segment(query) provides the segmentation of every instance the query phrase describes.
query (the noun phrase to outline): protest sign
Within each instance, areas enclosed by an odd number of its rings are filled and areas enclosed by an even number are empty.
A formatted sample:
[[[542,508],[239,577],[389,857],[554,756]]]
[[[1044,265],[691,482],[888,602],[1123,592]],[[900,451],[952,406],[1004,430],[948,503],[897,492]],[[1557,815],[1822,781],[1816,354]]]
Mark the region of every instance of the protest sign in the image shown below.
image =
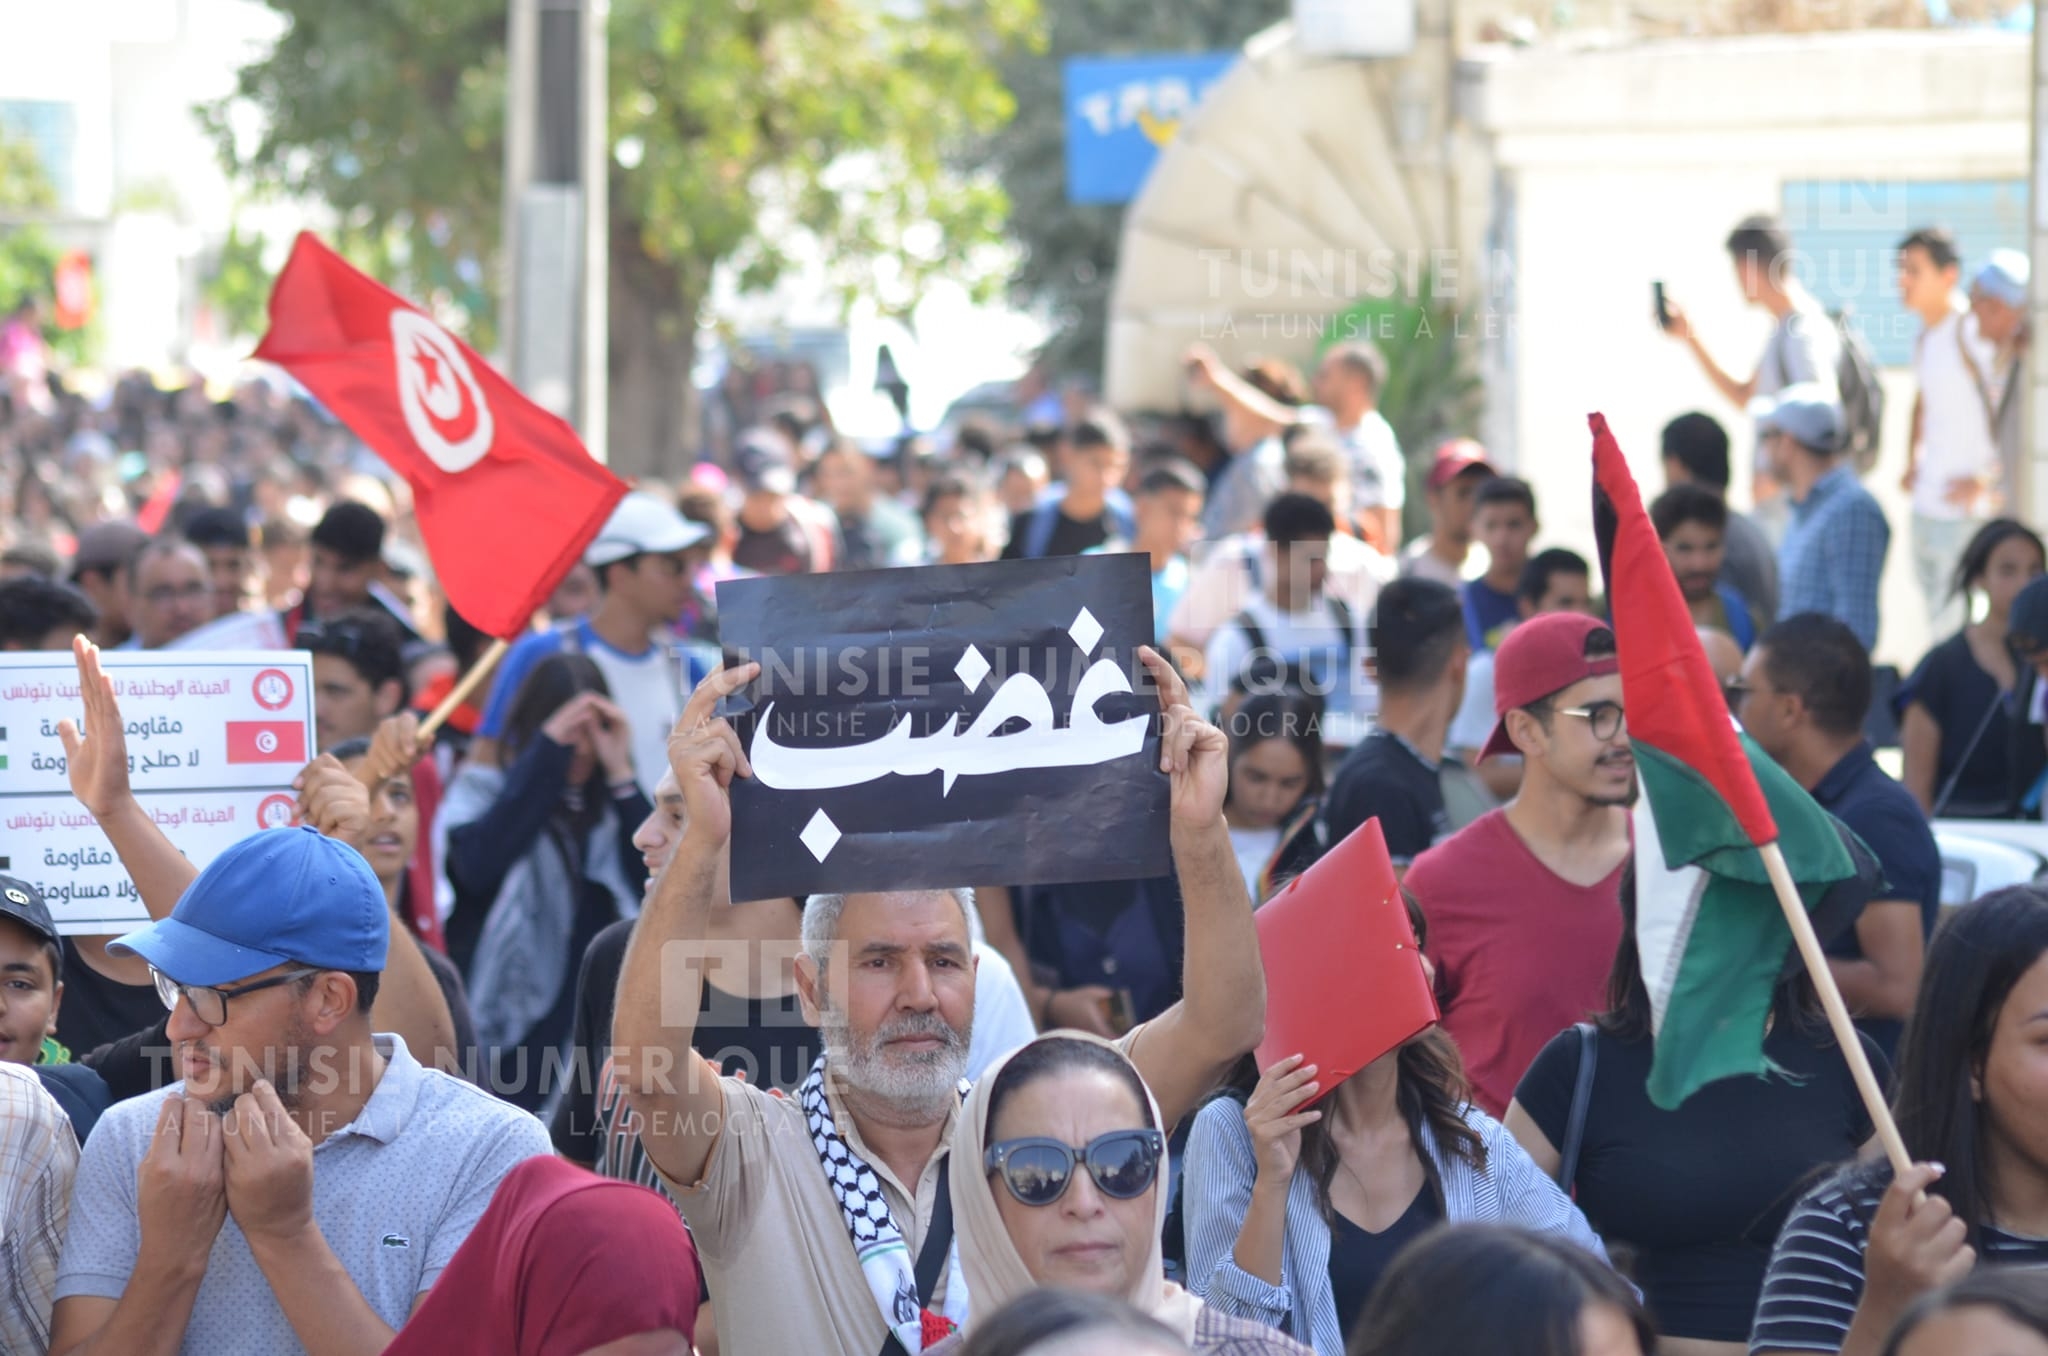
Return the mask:
[[[1146,878],[1168,871],[1168,781],[1159,770],[1158,700],[1135,652],[1152,638],[1149,562],[1138,554],[726,581],[717,587],[721,632],[729,663],[758,661],[762,674],[723,708],[747,750],[754,776],[733,782],[732,896],[749,899],[837,892]]]
[[[309,656],[302,652],[105,652],[99,656],[122,709],[131,783],[141,805],[180,851],[202,868],[227,846],[257,830],[290,823],[296,802],[289,783],[313,754],[313,696]],[[0,870],[38,884],[62,933],[91,935],[124,931],[149,921],[135,890],[93,818],[71,795],[59,721],[83,721],[76,664],[68,652],[0,653]]]
[[[1255,916],[1268,990],[1265,1034],[1255,1054],[1261,1071],[1289,1055],[1300,1054],[1319,1068],[1318,1079],[1326,1095],[1344,1080],[1431,1026],[1440,1018],[1378,819],[1367,820],[1261,907]],[[1343,1022],[1330,1020],[1336,1011],[1346,1014]]]

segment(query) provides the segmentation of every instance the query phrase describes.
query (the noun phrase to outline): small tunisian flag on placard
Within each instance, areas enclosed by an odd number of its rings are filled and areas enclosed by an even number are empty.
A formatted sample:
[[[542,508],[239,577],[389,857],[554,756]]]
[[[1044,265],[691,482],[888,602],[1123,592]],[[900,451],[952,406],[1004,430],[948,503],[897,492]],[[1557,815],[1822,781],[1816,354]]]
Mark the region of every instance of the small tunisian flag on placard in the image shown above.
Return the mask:
[[[569,425],[531,402],[464,344],[411,304],[349,265],[308,232],[300,234],[271,294],[270,328],[254,355],[284,367],[411,484],[420,529],[437,574],[452,606],[483,632],[503,639],[518,636],[596,534],[628,488],[588,454]]]
[[[303,724],[293,721],[227,721],[226,726],[226,762],[230,764],[276,762],[297,765],[308,759]]]

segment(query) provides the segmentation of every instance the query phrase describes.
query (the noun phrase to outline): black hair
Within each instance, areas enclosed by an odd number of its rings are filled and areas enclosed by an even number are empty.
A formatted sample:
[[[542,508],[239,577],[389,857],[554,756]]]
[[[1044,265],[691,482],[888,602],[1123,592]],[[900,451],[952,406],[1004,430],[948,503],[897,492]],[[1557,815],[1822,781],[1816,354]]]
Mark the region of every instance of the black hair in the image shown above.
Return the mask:
[[[1793,250],[1793,242],[1784,224],[1778,217],[1768,214],[1756,214],[1743,218],[1730,233],[1725,242],[1726,251],[1736,260],[1748,259],[1767,268],[1774,267]]]
[[[1726,533],[1728,510],[1725,499],[1717,492],[1697,485],[1677,484],[1664,491],[1650,504],[1649,517],[1660,540],[1666,540],[1679,526],[1689,523],[1698,523],[1718,533]]]
[[[566,703],[585,691],[611,696],[603,673],[589,656],[578,651],[553,654],[537,663],[520,684],[508,707],[502,733],[502,765],[509,767],[539,733],[549,718]]]
[[[2048,1270],[2034,1265],[1977,1269],[1951,1284],[1922,1295],[1908,1307],[1888,1336],[1879,1356],[1897,1356],[1908,1336],[1924,1322],[1940,1314],[1968,1308],[1994,1309],[2008,1320],[2042,1338],[2048,1338]]]
[[[962,1356],[1029,1356],[1055,1341],[1089,1335],[1120,1339],[1118,1350],[1148,1342],[1161,1351],[1185,1350],[1171,1330],[1121,1299],[1064,1288],[1031,1289],[974,1324],[960,1349]]]
[[[982,498],[986,492],[983,487],[975,478],[963,473],[954,472],[937,476],[927,486],[921,507],[920,518],[928,518],[944,500],[954,498],[977,500]]]
[[[1916,228],[1899,241],[1896,248],[1901,254],[1910,249],[1917,248],[1923,251],[1938,271],[1960,265],[1960,256],[1953,233],[1944,227]]]
[[[1959,559],[1951,584],[1951,596],[1962,598],[1981,580],[1988,570],[1991,556],[2006,542],[2015,539],[2025,539],[2048,564],[2048,551],[2039,535],[2025,525],[2011,518],[1998,518],[1984,524],[1971,538]]]
[[[1334,516],[1325,504],[1309,496],[1297,493],[1284,493],[1277,496],[1267,505],[1262,518],[1263,530],[1269,543],[1282,547],[1311,542],[1326,542],[1335,531],[1336,525]]]
[[[1320,727],[1324,704],[1320,698],[1292,690],[1266,691],[1251,694],[1231,715],[1224,728],[1229,742],[1228,760],[1233,766],[1238,758],[1259,744],[1276,738],[1292,744],[1303,759],[1309,778],[1302,799],[1320,796],[1325,788]]]
[[[1774,623],[1755,644],[1766,652],[1762,668],[1773,689],[1799,696],[1817,728],[1830,735],[1849,736],[1862,729],[1872,698],[1872,667],[1869,655],[1853,631],[1839,619],[1808,611]]]
[[[1719,422],[1705,413],[1691,412],[1677,416],[1665,425],[1661,433],[1662,458],[1678,462],[1695,481],[1725,494],[1730,481],[1729,440],[1727,432]]]
[[[1915,1004],[1902,1035],[1892,1108],[1901,1135],[1913,1160],[1941,1162],[1948,1172],[1928,1189],[1943,1196],[1966,1226],[1971,1244],[1981,1247],[1980,1230],[1993,1219],[1986,1145],[1989,1129],[1986,1108],[1972,1092],[1972,1079],[1981,1080],[2000,1014],[2017,984],[2048,952],[2048,890],[2030,884],[1996,891],[1951,912],[1928,947]]]
[[[1097,408],[1069,427],[1064,434],[1069,447],[1075,450],[1102,447],[1109,447],[1128,454],[1130,445],[1129,434],[1122,420],[1112,411],[1106,408]]]
[[[1140,497],[1169,492],[1184,492],[1202,496],[1206,494],[1206,483],[1202,475],[1192,464],[1177,456],[1157,459],[1147,466],[1139,482],[1137,492]]]
[[[394,680],[401,688],[401,705],[406,698],[407,679],[404,658],[405,634],[393,617],[379,606],[355,608],[332,617],[311,620],[302,625],[297,636],[297,647],[315,655],[329,655],[346,661],[372,690]]]
[[[63,953],[59,943],[51,940],[25,920],[10,913],[0,913],[0,925],[10,924],[35,942],[42,953],[49,960],[53,986],[63,981]]]
[[[1039,1079],[1079,1071],[1099,1071],[1111,1074],[1127,1088],[1138,1105],[1142,1128],[1160,1128],[1153,1123],[1150,1096],[1139,1074],[1125,1056],[1108,1046],[1055,1033],[1038,1038],[1013,1055],[1003,1066],[990,1092],[983,1137],[989,1139],[1004,1102],[1013,1094]]]
[[[184,524],[183,535],[185,540],[199,547],[233,547],[247,549],[254,545],[253,534],[245,517],[234,509],[221,507],[207,507],[193,514]]]
[[[1346,1356],[1439,1356],[1443,1353],[1486,1353],[1490,1356],[1578,1356],[1581,1315],[1590,1304],[1609,1304],[1628,1317],[1644,1356],[1655,1356],[1656,1335],[1632,1287],[1596,1255],[1568,1239],[1503,1225],[1465,1223],[1438,1226],[1400,1252],[1384,1272],[1357,1323]]]
[[[354,983],[356,992],[356,1012],[364,1014],[370,1013],[381,985],[381,972],[342,970],[332,967],[317,967],[320,973],[332,972],[344,974]],[[303,993],[317,981],[318,973],[303,976],[294,981],[297,992]]]
[[[1379,682],[1385,690],[1406,690],[1434,683],[1446,673],[1459,640],[1465,636],[1464,612],[1457,591],[1439,581],[1403,576],[1381,589],[1368,628],[1370,651]]]
[[[492,639],[459,613],[452,604],[446,604],[443,610],[444,630],[448,647],[456,662],[459,673],[466,673],[471,670]]]
[[[1339,344],[1329,350],[1328,356],[1367,380],[1375,397],[1384,388],[1388,373],[1388,362],[1382,350],[1369,339],[1359,338]]]
[[[1518,505],[1525,509],[1533,521],[1537,518],[1536,499],[1532,488],[1526,481],[1516,477],[1497,476],[1481,484],[1474,497],[1474,515],[1487,506],[1495,504],[1509,504]]]
[[[1527,561],[1517,584],[1517,598],[1528,603],[1533,608],[1538,607],[1550,591],[1552,579],[1559,574],[1572,574],[1585,577],[1590,581],[1591,569],[1584,557],[1568,549],[1553,547],[1537,553]]]
[[[66,626],[80,633],[89,633],[99,622],[99,613],[91,601],[73,584],[31,575],[0,582],[0,649],[21,649],[37,645],[52,631]]]
[[[37,542],[19,542],[0,552],[0,566],[21,569],[45,579],[57,579],[62,572],[62,563],[57,553],[48,545]]]
[[[1618,891],[1622,930],[1606,986],[1606,1009],[1593,1019],[1600,1029],[1622,1041],[1650,1040],[1653,1036],[1652,1010],[1635,933],[1638,903],[1634,854],[1625,860]],[[1831,1038],[1813,981],[1803,965],[1795,965],[1781,975],[1772,995],[1772,1020],[1775,1025],[1793,1025],[1824,1040]]]
[[[345,500],[331,506],[311,533],[311,545],[329,550],[350,564],[363,564],[381,559],[386,527],[384,520],[372,509],[358,502]]]

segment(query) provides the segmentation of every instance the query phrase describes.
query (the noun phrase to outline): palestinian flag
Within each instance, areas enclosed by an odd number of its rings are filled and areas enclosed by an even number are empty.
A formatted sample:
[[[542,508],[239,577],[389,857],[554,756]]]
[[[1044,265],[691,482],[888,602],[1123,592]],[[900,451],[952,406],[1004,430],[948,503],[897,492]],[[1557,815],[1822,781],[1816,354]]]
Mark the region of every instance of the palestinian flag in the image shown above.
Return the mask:
[[[1850,839],[1802,788],[1736,727],[1628,467],[1601,414],[1589,416],[1594,437],[1595,519],[1641,793],[1634,810],[1636,941],[1652,1012],[1656,1046],[1647,1090],[1654,1105],[1672,1110],[1705,1083],[1737,1074],[1761,1075],[1770,1068],[1762,1048],[1773,992],[1787,962],[1792,936],[1758,848],[1776,840],[1810,914],[1837,888],[1853,894],[1860,876]]]

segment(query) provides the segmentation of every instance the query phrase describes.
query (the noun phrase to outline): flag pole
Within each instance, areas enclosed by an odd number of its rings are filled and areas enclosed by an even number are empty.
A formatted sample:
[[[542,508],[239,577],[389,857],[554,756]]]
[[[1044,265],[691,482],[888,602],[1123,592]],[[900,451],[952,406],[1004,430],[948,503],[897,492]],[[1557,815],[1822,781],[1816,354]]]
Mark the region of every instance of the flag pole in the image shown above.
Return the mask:
[[[422,741],[430,738],[473,693],[492,672],[509,648],[510,642],[498,637],[418,727],[417,737]]]
[[[1774,841],[1760,845],[1761,856],[1798,948],[1879,1139],[1896,1175],[1903,1175],[1911,1168],[1911,1160],[1882,1092],[1778,843]]]

